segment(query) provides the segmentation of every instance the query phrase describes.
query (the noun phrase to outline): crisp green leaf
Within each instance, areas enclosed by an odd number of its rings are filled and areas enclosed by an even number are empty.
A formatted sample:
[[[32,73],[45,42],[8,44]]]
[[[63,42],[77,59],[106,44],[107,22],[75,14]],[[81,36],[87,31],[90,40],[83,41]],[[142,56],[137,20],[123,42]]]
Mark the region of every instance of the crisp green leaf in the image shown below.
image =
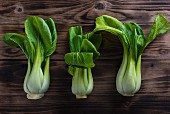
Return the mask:
[[[96,27],[93,31],[94,33],[99,31],[103,31],[103,30],[111,33],[117,36],[121,36],[124,35],[122,31],[118,29],[110,27],[111,26],[100,26]]]
[[[65,54],[65,57],[64,58],[66,63],[69,65],[77,66],[82,67],[86,67],[91,68],[95,66],[95,64],[93,62],[93,53],[87,52],[79,52],[81,53],[71,52],[73,53],[69,53]]]
[[[104,16],[101,16],[97,18],[96,19],[96,27],[103,26],[108,26],[113,28],[118,29],[120,30],[122,27],[122,23],[118,20],[117,19],[107,15],[102,15]]]
[[[134,44],[134,42],[135,28],[132,24],[127,22],[128,23],[124,23],[124,25],[123,29],[124,27],[123,31],[126,37],[127,42],[128,40],[128,45],[131,46],[133,41]]]
[[[27,57],[29,57],[29,54],[26,49],[24,41],[26,40],[25,36],[20,34],[14,33],[8,33],[3,36],[3,40],[7,45],[12,46],[19,46]]]
[[[134,27],[135,25],[135,28],[138,36],[139,35],[141,35],[144,39],[145,37],[145,36],[142,29],[141,28],[138,24],[130,22]]]
[[[102,42],[102,35],[100,34],[93,34],[89,39],[92,44],[94,45],[97,50],[98,50]]]
[[[80,26],[74,26],[76,27],[71,27],[69,30],[69,40],[70,50],[71,52],[75,52],[78,50],[75,50],[76,45],[75,42],[78,43],[81,43],[78,41],[82,39],[78,39],[80,38],[81,35],[82,37],[83,32],[82,34],[82,27]],[[74,42],[75,39],[76,41]],[[79,37],[77,37],[78,35]],[[75,37],[76,37],[77,38],[75,38]]]
[[[156,18],[153,25],[152,26],[152,27],[148,36],[146,40],[147,40],[145,45],[144,48],[151,42],[157,37],[155,36],[161,35],[159,34],[163,34],[167,32],[168,32],[168,31],[170,27],[168,23],[168,22],[163,15],[159,14],[156,16]]]
[[[56,27],[54,22],[50,17],[46,22],[50,30],[52,38],[52,42],[54,42],[57,38],[57,34]]]
[[[48,51],[47,56],[50,56],[56,49],[57,37],[57,33],[54,21],[50,18],[46,21],[46,22],[50,30],[52,38],[52,45],[50,50]]]
[[[70,43],[73,43],[69,45],[72,45],[72,51],[70,52],[80,52],[81,50],[82,40],[82,36],[80,35],[78,35],[74,37]]]
[[[132,57],[136,59],[137,59],[137,54],[138,56],[136,41],[138,39],[136,39],[138,35],[137,34],[136,28],[132,23],[126,22],[128,23],[124,23],[124,25],[123,29],[124,27],[123,32],[125,33],[125,37],[128,42],[128,46],[129,50],[132,50],[133,52],[132,56],[133,55]]]
[[[31,61],[33,63],[34,62],[35,52],[36,48],[34,46],[30,41],[31,40],[28,40],[27,36],[24,42],[24,45],[27,52],[29,56],[28,55],[28,59],[31,59],[30,63]]]
[[[74,66],[68,66],[68,73],[73,76],[74,76],[75,69]]]
[[[137,47],[138,49],[137,48],[138,54],[138,56],[143,53],[143,48],[146,42],[146,38],[143,32],[143,31],[139,25],[135,23],[130,23],[135,26],[136,32],[137,37],[136,35],[136,41]]]
[[[25,36],[20,34],[14,33],[8,33],[3,36],[3,40],[7,45],[12,46],[18,46],[23,45],[23,41],[25,40]]]
[[[125,35],[126,35],[129,41],[129,44],[133,44],[132,43],[134,44],[133,47],[136,57],[136,61],[138,57],[138,56],[143,53],[143,48],[146,42],[146,39],[144,34],[142,30],[138,24],[130,22],[131,23],[126,23],[123,25],[127,27],[125,29],[124,32],[125,30]],[[130,27],[128,29],[127,25],[128,26]],[[133,39],[135,40],[132,40]]]
[[[47,52],[46,57],[50,56],[51,55],[55,52],[56,48],[57,39],[54,39],[53,44],[51,46],[50,50],[48,50],[48,54]]]
[[[29,40],[34,43],[34,46],[38,45],[37,44],[37,40],[41,40],[43,42],[45,53],[45,55],[47,55],[49,50],[51,49],[52,42],[52,38],[50,30],[47,24],[42,18],[36,16],[32,16],[28,18],[25,23],[25,28],[27,36]]]
[[[122,24],[121,30],[115,28],[108,26],[96,26],[96,28],[91,32],[94,33],[102,31],[106,31],[118,37],[119,37],[120,41],[126,49],[128,44],[129,44],[128,40],[125,35],[125,34],[122,30],[124,27]]]
[[[81,52],[89,52],[93,53],[93,58],[94,60],[97,59],[97,58],[100,54],[95,47],[89,40],[85,39],[83,39],[81,47]]]
[[[50,30],[47,24],[42,18],[34,16],[34,23],[33,23],[35,27],[36,27],[39,32],[41,41],[43,42],[45,49],[44,47],[45,53],[46,55],[51,48],[52,44],[52,38]]]
[[[32,43],[35,48],[37,44],[37,42],[39,38],[40,37],[39,32],[35,27],[33,24],[34,23],[34,19],[33,16],[29,17],[25,22],[25,32],[28,39],[30,43]]]

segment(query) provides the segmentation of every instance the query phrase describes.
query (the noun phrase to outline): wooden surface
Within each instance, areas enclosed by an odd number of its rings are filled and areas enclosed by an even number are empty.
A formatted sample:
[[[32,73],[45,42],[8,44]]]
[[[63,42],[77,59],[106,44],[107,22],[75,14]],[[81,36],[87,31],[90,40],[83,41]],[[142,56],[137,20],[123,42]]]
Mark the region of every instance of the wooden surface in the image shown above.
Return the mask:
[[[133,97],[123,97],[116,91],[115,82],[116,75],[122,59],[122,48],[119,42],[117,41],[110,43],[112,41],[106,41],[100,49],[101,54],[100,58],[96,61],[96,66],[93,70],[94,84],[95,82],[94,89],[90,96],[86,99],[76,100],[74,95],[71,92],[71,77],[67,72],[67,66],[63,60],[64,54],[68,52],[68,30],[69,26],[82,25],[85,33],[94,29],[94,19],[99,16],[105,14],[113,16],[124,22],[129,21],[133,21],[139,24],[144,30],[145,34],[148,34],[155,17],[159,13],[163,13],[170,22],[170,0],[54,0],[0,0],[0,113],[5,114],[20,114],[24,113],[31,114],[90,114],[92,113],[101,114],[169,114],[170,112],[170,36],[170,32],[159,37],[145,49],[142,58],[142,85],[140,91]],[[8,32],[24,33],[24,20],[30,15],[38,15],[45,19],[52,17],[55,21],[58,33],[58,39],[56,52],[51,56],[51,65],[50,69],[51,73],[51,84],[49,89],[44,98],[35,101],[27,99],[23,89],[23,83],[27,67],[27,60],[21,50],[17,48],[7,46],[2,40],[2,35]]]

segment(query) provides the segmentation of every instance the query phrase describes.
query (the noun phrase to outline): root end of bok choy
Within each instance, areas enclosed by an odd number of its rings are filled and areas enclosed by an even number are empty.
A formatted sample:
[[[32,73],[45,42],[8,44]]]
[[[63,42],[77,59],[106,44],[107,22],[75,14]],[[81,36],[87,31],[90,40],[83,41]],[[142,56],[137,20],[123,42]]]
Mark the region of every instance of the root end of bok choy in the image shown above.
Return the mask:
[[[122,63],[117,74],[116,81],[116,86],[117,90],[121,95],[126,96],[134,96],[135,93],[140,89],[141,83],[141,57],[144,50],[146,46],[154,40],[158,35],[166,33],[169,29],[169,25],[168,22],[162,14],[157,14],[156,18],[148,36],[146,38],[142,30],[138,24],[130,22],[122,23],[118,20],[117,19],[110,16],[104,15],[97,18],[96,19],[96,27],[93,31],[93,32],[106,31],[118,37],[123,47],[123,58]]]
[[[87,95],[82,96],[76,95],[76,99],[83,99],[87,98]]]
[[[75,27],[71,27],[69,30],[69,37],[70,51],[72,52],[65,54],[64,58],[66,63],[69,65],[68,70],[69,74],[73,76],[72,81],[72,85],[71,89],[73,94],[75,94],[77,99],[87,98],[87,94],[88,95],[92,92],[93,88],[93,79],[91,71],[91,68],[95,67],[94,60],[96,60],[100,54],[97,50],[99,47],[101,43],[101,36],[100,34],[96,34],[90,33],[83,35],[81,26],[77,26]]]
[[[45,92],[48,90],[50,83],[50,77],[49,68],[50,60],[50,56],[55,50],[56,49],[57,35],[56,29],[54,21],[50,18],[46,21],[45,22],[42,18],[35,16],[30,16],[25,22],[25,35],[14,33],[8,33],[3,36],[3,39],[6,44],[10,46],[19,46],[22,50],[28,59],[28,66],[27,71],[24,82],[24,90],[27,94],[27,98],[30,99],[39,99],[43,97]]]
[[[40,99],[45,95],[43,94],[29,94],[28,92],[27,97],[27,99],[34,99],[32,100]]]

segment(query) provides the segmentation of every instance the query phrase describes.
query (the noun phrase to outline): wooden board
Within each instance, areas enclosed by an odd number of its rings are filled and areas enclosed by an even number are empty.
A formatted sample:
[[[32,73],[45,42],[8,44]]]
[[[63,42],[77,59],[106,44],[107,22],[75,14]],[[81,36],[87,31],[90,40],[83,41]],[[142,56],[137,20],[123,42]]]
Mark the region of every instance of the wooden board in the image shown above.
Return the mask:
[[[25,113],[30,114],[61,114],[66,113],[73,114],[89,114],[93,113],[104,114],[148,114],[170,114],[170,35],[170,31],[165,35],[161,35],[150,44],[145,50],[142,57],[142,85],[140,91],[133,97],[123,97],[116,91],[115,82],[116,75],[122,60],[122,47],[119,41],[115,39],[111,44],[109,40],[106,40],[100,49],[101,54],[100,58],[96,61],[96,67],[92,69],[95,84],[94,89],[90,96],[86,99],[76,100],[74,95],[71,92],[71,77],[67,72],[67,66],[65,63],[63,58],[65,53],[69,52],[68,41],[68,31],[69,27],[77,25],[83,25],[84,34],[94,29],[94,21],[96,17],[105,14],[113,16],[123,22],[132,21],[138,23],[143,29],[146,35],[148,34],[156,14],[161,13],[170,21],[170,0],[101,0],[55,0],[57,1],[49,0],[0,0],[0,113],[5,114],[21,114]],[[35,15],[40,16],[45,19],[52,17],[55,21],[58,33],[58,39],[56,52],[51,56],[51,65],[50,69],[51,75],[51,84],[49,89],[44,98],[35,101],[27,99],[23,89],[23,83],[27,66],[27,60],[22,52],[19,48],[7,46],[2,40],[3,33],[11,32],[24,33],[24,20],[31,15]]]

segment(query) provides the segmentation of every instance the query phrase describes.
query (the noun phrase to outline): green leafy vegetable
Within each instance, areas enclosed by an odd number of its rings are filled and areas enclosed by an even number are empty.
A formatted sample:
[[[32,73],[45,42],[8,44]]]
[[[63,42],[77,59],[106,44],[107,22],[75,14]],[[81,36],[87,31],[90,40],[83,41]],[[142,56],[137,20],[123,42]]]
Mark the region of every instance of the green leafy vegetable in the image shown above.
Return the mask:
[[[76,98],[87,98],[87,95],[90,94],[93,88],[93,79],[91,71],[91,68],[95,66],[94,61],[95,60],[99,57],[100,53],[97,50],[99,47],[101,43],[102,39],[100,34],[96,34],[90,33],[83,35],[81,26],[77,26],[75,27],[71,27],[69,30],[69,37],[70,51],[72,52],[65,54],[64,58],[66,63],[69,65],[68,70],[69,74],[73,76],[72,81],[72,93],[76,95]]]
[[[44,96],[44,93],[48,90],[50,82],[49,64],[50,62],[50,55],[55,51],[56,47],[57,36],[56,29],[54,21],[50,18],[46,21],[45,22],[42,18],[35,16],[30,16],[25,22],[25,30],[26,34],[24,35],[13,33],[8,33],[3,36],[3,39],[6,44],[10,46],[19,46],[22,50],[28,59],[28,66],[27,71],[24,82],[24,90],[27,94],[27,98],[30,99],[39,99]]]
[[[140,89],[141,83],[141,58],[144,48],[155,39],[158,35],[166,33],[169,29],[169,25],[167,20],[165,19],[163,15],[159,14],[158,14],[147,38],[145,36],[140,26],[135,23],[130,22],[124,23],[124,24],[117,20],[117,19],[110,16],[104,15],[97,18],[96,19],[96,27],[93,32],[97,32],[103,30],[109,32],[114,35],[118,36],[124,50],[122,63],[118,72],[116,80],[116,85],[118,92],[124,96],[132,96]]]

